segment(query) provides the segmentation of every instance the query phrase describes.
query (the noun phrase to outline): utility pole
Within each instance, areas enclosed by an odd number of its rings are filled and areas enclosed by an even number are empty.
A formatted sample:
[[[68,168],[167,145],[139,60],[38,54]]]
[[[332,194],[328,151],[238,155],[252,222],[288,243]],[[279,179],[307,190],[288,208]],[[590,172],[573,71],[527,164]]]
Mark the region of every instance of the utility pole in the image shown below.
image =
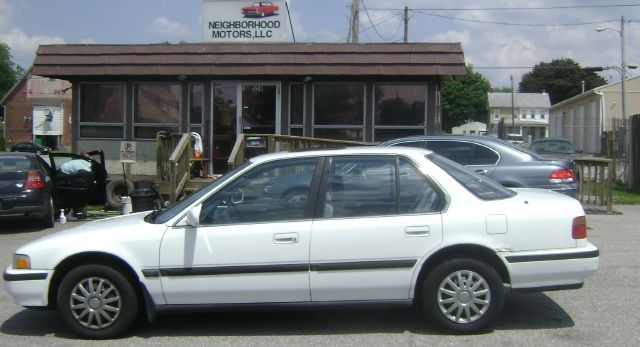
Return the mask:
[[[408,29],[409,15],[408,17],[409,11],[408,6],[405,6],[404,9],[404,38],[403,42],[406,43],[408,43]]]
[[[352,0],[351,11],[351,20],[352,18],[351,25],[351,43],[359,43],[359,13],[360,1],[358,0]]]
[[[511,132],[514,133],[515,133],[515,108],[514,101],[515,97],[514,90],[513,76],[511,74],[510,78],[511,84],[511,103],[512,123],[512,127]]]

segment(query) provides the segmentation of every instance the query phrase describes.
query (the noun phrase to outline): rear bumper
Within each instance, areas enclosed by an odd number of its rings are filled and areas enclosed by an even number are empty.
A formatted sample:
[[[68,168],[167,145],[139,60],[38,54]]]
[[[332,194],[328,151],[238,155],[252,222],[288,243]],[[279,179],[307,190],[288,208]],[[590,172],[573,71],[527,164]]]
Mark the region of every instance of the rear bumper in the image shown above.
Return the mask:
[[[16,304],[27,307],[46,307],[48,304],[48,291],[50,280],[53,274],[53,270],[19,270],[9,267],[4,270],[3,276],[6,291],[13,297]]]
[[[573,289],[581,287],[586,277],[594,274],[599,266],[599,249],[590,243],[584,247],[560,250],[544,251],[510,252],[501,254],[509,270],[511,282],[511,289],[516,290],[539,291],[563,289]]]
[[[47,206],[16,206],[6,209],[0,209],[0,217],[22,217],[26,215],[31,215],[35,218],[39,218],[43,217],[47,215],[49,211]]]

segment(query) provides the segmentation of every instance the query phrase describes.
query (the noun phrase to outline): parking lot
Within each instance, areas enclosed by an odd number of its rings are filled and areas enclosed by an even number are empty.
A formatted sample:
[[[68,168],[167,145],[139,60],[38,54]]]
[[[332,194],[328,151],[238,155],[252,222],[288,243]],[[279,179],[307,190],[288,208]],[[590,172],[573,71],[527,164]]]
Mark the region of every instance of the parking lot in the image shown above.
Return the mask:
[[[636,258],[640,247],[640,206],[614,206],[622,215],[587,215],[590,240],[600,248],[600,270],[579,290],[512,295],[508,297],[503,314],[491,332],[477,335],[449,335],[424,322],[420,314],[409,309],[325,311],[315,312],[242,312],[162,316],[152,325],[141,323],[124,339],[109,341],[104,345],[343,345],[472,345],[531,346],[549,345],[560,346],[623,346],[640,345],[640,334],[637,329],[640,319],[640,302],[637,298],[637,289],[640,284],[640,261]],[[59,320],[55,312],[27,310],[15,305],[4,289],[0,289],[0,345],[74,345],[86,343],[72,335]],[[21,244],[52,232],[39,230],[22,221],[3,222],[0,234],[0,263],[3,267],[10,263],[13,250]],[[65,224],[56,224],[55,230],[62,230],[85,222],[73,221]],[[102,217],[96,213],[90,219]]]

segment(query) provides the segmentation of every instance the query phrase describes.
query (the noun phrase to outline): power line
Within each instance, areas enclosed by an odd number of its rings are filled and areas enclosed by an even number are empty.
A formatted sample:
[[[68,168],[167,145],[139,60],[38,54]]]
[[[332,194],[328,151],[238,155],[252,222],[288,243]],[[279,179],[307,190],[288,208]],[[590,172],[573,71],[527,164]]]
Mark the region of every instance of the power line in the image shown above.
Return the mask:
[[[364,0],[361,1],[361,2],[364,9],[367,17],[372,26],[372,27],[377,35],[383,40],[386,41],[391,41],[391,39],[388,39],[383,36],[377,29],[376,25],[371,18],[368,11],[365,3]],[[393,37],[396,35],[394,34],[392,37]]]
[[[425,15],[430,16],[454,20],[459,21],[476,23],[483,24],[503,25],[508,26],[536,27],[552,27],[575,26],[579,26],[601,24],[605,24],[614,22],[618,22],[618,20],[611,20],[590,22],[570,23],[544,24],[520,23],[501,22],[480,20],[475,19],[461,18],[436,14],[432,13],[428,13],[421,11],[416,10],[415,12]]]
[[[640,7],[640,4],[614,4],[610,5],[584,5],[562,6],[534,7],[498,7],[476,8],[418,8],[413,10],[420,11],[488,11],[529,10],[552,10],[571,9],[594,8],[607,8],[630,7]],[[395,8],[370,8],[371,11],[398,11],[403,9]]]

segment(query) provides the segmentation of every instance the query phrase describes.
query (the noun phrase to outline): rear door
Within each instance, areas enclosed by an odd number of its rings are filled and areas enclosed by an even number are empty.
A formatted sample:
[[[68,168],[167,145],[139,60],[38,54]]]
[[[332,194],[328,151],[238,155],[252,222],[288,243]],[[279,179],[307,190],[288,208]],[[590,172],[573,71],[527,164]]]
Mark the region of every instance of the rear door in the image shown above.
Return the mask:
[[[312,301],[379,300],[404,300],[409,298],[411,282],[418,260],[442,241],[442,224],[440,212],[444,201],[444,195],[408,161],[394,156],[358,157],[345,156],[332,158],[330,165],[325,171],[326,177],[320,192],[317,216],[313,223],[310,253],[310,277]]]
[[[94,159],[71,153],[50,153],[49,156],[54,186],[53,192],[54,198],[57,208],[65,208],[80,207],[88,204],[93,205],[101,205],[106,203],[106,171],[104,167],[104,158],[101,151],[98,158]],[[65,173],[60,169],[65,163],[75,160],[86,162],[92,171],[80,171],[70,174]]]
[[[499,154],[493,150],[483,145],[468,141],[446,140],[428,140],[426,148],[438,154],[465,166],[478,173],[491,177],[500,159]]]

